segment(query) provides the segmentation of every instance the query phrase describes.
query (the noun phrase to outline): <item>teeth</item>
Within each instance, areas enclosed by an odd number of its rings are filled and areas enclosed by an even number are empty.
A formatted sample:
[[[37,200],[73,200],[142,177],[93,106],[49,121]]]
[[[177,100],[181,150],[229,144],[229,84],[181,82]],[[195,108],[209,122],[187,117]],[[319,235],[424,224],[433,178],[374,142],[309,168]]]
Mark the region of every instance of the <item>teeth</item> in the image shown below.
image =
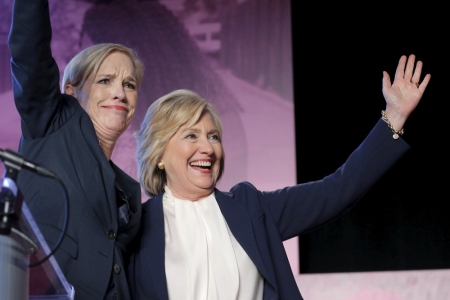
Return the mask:
[[[209,161],[197,161],[195,162],[191,162],[190,164],[191,166],[195,166],[210,167],[211,166],[211,162]]]

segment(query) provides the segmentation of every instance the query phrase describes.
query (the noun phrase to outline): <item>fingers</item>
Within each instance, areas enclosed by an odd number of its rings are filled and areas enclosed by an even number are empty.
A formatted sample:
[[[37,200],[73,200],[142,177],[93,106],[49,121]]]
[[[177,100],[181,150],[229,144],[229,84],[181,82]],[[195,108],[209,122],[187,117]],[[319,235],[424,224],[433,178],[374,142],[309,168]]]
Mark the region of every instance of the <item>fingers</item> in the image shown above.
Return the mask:
[[[427,74],[421,82],[420,81],[423,65],[422,61],[417,61],[414,71],[414,75],[413,73],[411,80],[410,79],[411,83],[415,84],[418,89],[422,92],[424,92],[430,80],[431,76],[430,74]],[[406,75],[405,78],[406,80]]]
[[[392,86],[391,85],[390,77],[388,73],[385,71],[383,71],[382,86],[383,88],[388,87]]]
[[[411,79],[410,81],[414,83],[418,83],[420,82],[420,78],[423,64],[421,61],[417,61],[415,71],[414,69],[414,74]]]
[[[405,80],[410,81],[412,80],[412,76],[414,69],[415,55],[411,54],[408,59],[407,61],[406,68],[405,72],[404,77]],[[419,74],[419,78],[420,80],[421,65],[420,66]],[[418,82],[418,79],[417,81],[414,82]],[[417,69],[416,70],[417,72]]]
[[[431,78],[431,75],[429,74],[427,74],[424,78],[420,84],[418,88],[419,88],[419,90],[423,93],[425,90]]]
[[[412,84],[416,87],[423,92],[428,84],[431,76],[427,74],[421,83],[420,81],[423,65],[422,61],[418,61],[415,63],[416,56],[412,53],[408,58],[404,55],[400,57],[399,63],[396,70],[395,79],[402,79]]]
[[[396,80],[397,78],[402,79],[404,78],[404,73],[406,61],[407,59],[405,55],[402,55],[400,59],[396,70],[395,76]]]

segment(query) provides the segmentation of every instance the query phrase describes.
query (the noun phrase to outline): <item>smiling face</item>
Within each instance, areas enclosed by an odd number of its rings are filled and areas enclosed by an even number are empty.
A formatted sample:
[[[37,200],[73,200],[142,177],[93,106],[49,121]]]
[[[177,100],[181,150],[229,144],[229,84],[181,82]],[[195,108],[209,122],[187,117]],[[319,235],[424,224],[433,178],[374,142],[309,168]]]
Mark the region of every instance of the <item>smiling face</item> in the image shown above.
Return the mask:
[[[185,124],[171,137],[165,149],[162,159],[161,159],[164,164],[167,178],[167,185],[175,197],[194,201],[205,197],[212,193],[216,184],[220,170],[220,166],[223,155],[223,150],[218,129],[209,113],[203,113],[197,123],[188,129]]]
[[[132,62],[128,56],[120,52],[113,52],[106,57],[99,67],[97,73],[89,76],[81,90],[76,91],[71,85],[66,86],[66,93],[76,95],[81,105],[86,111],[93,121],[97,134],[100,139],[117,139],[120,134],[124,132],[130,123],[134,115],[137,104],[137,87],[136,80],[134,76],[135,72]]]

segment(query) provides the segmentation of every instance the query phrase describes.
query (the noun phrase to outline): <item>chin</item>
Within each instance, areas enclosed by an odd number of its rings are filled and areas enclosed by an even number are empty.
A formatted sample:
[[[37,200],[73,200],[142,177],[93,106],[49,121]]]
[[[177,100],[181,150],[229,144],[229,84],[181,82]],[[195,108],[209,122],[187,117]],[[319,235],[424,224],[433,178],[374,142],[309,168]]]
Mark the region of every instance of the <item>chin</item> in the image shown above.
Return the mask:
[[[213,192],[215,187],[214,186],[210,186],[210,187],[204,189],[205,191],[208,195],[212,193]]]
[[[119,132],[121,133],[125,131],[127,127],[122,124],[109,124],[109,128],[113,131]]]

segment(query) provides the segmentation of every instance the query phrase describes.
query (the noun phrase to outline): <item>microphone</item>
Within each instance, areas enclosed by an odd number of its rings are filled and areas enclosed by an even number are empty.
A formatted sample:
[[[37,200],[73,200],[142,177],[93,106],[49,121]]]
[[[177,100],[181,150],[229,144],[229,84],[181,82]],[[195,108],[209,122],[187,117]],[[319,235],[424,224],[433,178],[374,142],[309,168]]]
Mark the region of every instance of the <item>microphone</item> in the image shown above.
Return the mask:
[[[25,159],[17,152],[8,149],[4,150],[0,149],[0,158],[4,163],[6,168],[5,177],[3,180],[0,192],[0,235],[7,235],[13,230],[12,222],[15,222],[19,219],[22,208],[23,196],[15,182],[19,172],[23,168],[27,169],[35,173],[57,180],[64,192],[65,206],[64,221],[61,233],[52,251],[43,258],[37,262],[29,264],[29,267],[34,267],[39,265],[46,261],[54,254],[61,244],[67,230],[69,213],[69,205],[67,189],[62,181],[51,171]]]
[[[10,235],[12,227],[12,222],[18,221],[20,217],[20,213],[22,206],[23,197],[16,184],[13,179],[6,177],[3,179],[2,186],[0,192],[0,235]]]
[[[8,167],[14,168],[16,170],[20,170],[24,168],[38,174],[48,177],[53,178],[57,178],[56,174],[51,171],[25,159],[17,152],[13,151],[9,149],[4,150],[0,149],[0,158],[5,164]]]

